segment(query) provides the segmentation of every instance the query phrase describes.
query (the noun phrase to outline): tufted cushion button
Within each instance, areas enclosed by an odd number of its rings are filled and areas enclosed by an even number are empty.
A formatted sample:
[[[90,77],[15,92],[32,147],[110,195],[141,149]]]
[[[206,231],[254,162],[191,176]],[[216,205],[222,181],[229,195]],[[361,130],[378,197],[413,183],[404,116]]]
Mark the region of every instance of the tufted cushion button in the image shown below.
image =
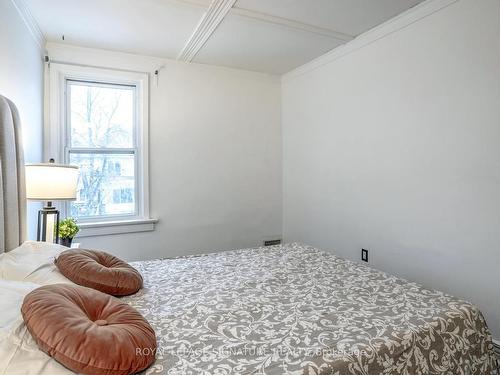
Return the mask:
[[[120,296],[129,295],[135,293],[142,287],[143,281],[142,277],[139,272],[127,263],[112,255],[102,251],[79,249],[72,249],[62,252],[54,262],[62,274],[75,283],[80,285],[89,287],[111,295]]]
[[[156,339],[154,330],[136,309],[116,298],[92,289],[76,285],[54,284],[37,288],[25,297],[21,310],[27,328],[41,349],[50,356],[74,372],[90,375],[121,375],[134,374],[144,370],[155,361]]]

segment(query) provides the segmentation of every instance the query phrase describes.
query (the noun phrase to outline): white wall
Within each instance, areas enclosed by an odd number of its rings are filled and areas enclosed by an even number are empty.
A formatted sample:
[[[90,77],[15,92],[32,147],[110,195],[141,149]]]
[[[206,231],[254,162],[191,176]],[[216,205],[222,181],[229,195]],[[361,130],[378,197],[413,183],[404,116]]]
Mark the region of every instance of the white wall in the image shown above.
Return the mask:
[[[392,29],[394,23],[384,26],[365,39],[366,43],[358,42],[283,77],[284,191],[284,236],[286,241],[300,241],[331,250],[344,257],[359,260],[361,247],[369,249],[373,266],[472,301],[482,309],[496,338],[500,338],[500,84],[500,0],[462,0],[413,23],[413,15],[407,15],[407,26],[378,40],[382,31]]]
[[[281,112],[280,77],[204,65],[190,64],[142,56],[50,44],[47,46],[51,59],[90,65],[150,72],[163,65],[158,87],[153,77],[150,82],[150,184],[151,216],[160,220],[153,232],[81,238],[82,246],[107,250],[127,259],[146,259],[261,245],[264,237],[281,236]]]
[[[43,52],[31,34],[11,0],[2,0],[0,4],[0,95],[7,97],[15,103],[18,108],[22,123],[23,139],[26,162],[40,162],[42,155],[43,103]],[[28,203],[28,220],[29,234],[30,238],[36,238],[36,215],[39,207],[39,203]]]

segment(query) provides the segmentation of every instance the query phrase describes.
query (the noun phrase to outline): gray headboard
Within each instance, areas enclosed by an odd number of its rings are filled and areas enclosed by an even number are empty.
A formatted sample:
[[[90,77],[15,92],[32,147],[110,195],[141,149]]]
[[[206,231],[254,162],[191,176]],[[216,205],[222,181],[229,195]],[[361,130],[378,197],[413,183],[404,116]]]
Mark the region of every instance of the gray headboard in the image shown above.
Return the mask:
[[[26,232],[26,207],[23,150],[21,136],[21,128],[19,116],[16,106],[8,99],[0,95],[0,253],[12,250],[25,240]]]

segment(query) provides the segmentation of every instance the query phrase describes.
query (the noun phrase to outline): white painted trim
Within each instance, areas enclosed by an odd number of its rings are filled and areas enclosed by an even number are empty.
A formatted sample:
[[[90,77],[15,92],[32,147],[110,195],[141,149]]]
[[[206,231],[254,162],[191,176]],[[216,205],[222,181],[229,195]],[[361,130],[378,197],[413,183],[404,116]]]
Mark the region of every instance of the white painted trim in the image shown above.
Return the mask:
[[[71,66],[83,68],[103,69],[110,70],[115,72],[136,73],[149,75],[151,73],[147,71],[132,70],[128,69],[123,69],[112,67],[105,67],[94,65],[83,64],[71,62],[54,60],[50,59],[49,55],[49,64],[55,64]],[[71,48],[86,49],[95,51],[99,51],[99,53],[105,52],[118,53],[127,54],[122,52],[113,52],[106,50],[94,49],[78,46],[61,45],[57,43],[48,43],[48,46],[59,46],[57,47],[63,46],[63,48]],[[128,54],[135,56],[144,56],[142,55]],[[158,57],[152,57],[155,58],[161,59]]]
[[[421,20],[455,3],[460,0],[428,0],[420,4],[374,28],[360,35],[352,41],[340,46],[325,54],[289,72],[285,73],[282,77],[282,83],[312,71],[377,41],[412,24]]]
[[[354,39],[355,37],[351,35],[333,30],[308,24],[293,20],[255,11],[237,7],[233,7],[230,11],[229,14],[252,19],[275,25],[303,31],[328,37],[346,42]]]
[[[344,41],[349,41],[355,38],[354,36],[327,28],[320,27],[298,21],[280,17],[265,13],[259,12],[252,10],[238,7],[236,4],[229,10],[229,14],[273,24],[290,28],[304,31],[333,38]],[[207,4],[202,0],[167,0],[173,3],[205,8]]]
[[[191,62],[223,20],[226,15],[236,2],[236,0],[214,0],[210,5],[181,52],[178,57],[178,60],[189,62]]]
[[[24,0],[11,0],[12,3],[17,10],[20,16],[36,42],[42,52],[45,50],[46,40],[39,26],[28,7]]]
[[[48,105],[48,114],[45,119],[44,130],[44,161],[53,158],[57,162],[66,162],[66,155],[65,102],[66,79],[76,79],[121,84],[128,84],[136,86],[138,106],[137,110],[138,122],[139,127],[136,134],[137,166],[138,186],[138,214],[133,216],[132,220],[150,220],[149,215],[150,209],[149,192],[149,74],[136,72],[129,72],[99,68],[92,68],[51,62],[48,66],[48,87],[45,100]],[[79,225],[89,225],[92,223],[82,220]],[[110,219],[107,223],[111,225],[114,220]]]
[[[141,220],[129,220],[94,223],[79,223],[80,231],[76,237],[76,238],[80,238],[98,236],[118,234],[141,232],[149,231],[153,231],[158,220],[156,219],[143,219]]]

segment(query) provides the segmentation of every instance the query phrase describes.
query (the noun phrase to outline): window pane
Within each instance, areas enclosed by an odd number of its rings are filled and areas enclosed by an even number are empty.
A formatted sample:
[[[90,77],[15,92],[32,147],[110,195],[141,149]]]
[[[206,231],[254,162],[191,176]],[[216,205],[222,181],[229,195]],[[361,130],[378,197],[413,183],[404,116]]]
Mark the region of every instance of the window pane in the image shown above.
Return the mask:
[[[71,147],[100,148],[132,148],[134,143],[133,137],[134,117],[134,106],[135,88],[126,86],[96,85],[73,81],[68,81],[68,92],[70,96],[70,127]]]
[[[135,197],[134,158],[134,154],[106,154],[70,153],[70,164],[80,166],[80,173],[78,183],[77,201],[71,203],[71,215],[82,218],[98,216],[135,214]]]

